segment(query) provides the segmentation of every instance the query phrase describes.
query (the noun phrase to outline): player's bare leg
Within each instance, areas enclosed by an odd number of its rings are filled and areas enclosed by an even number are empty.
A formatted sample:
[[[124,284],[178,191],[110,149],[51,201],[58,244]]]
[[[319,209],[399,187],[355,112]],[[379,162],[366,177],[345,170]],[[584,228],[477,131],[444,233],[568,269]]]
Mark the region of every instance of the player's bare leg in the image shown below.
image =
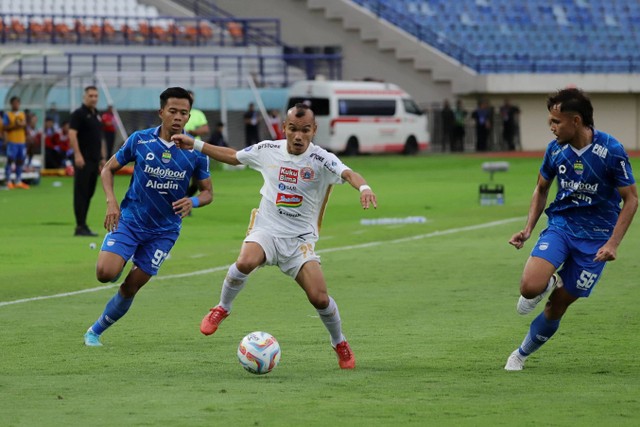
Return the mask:
[[[113,325],[113,324],[127,313],[137,292],[150,280],[151,276],[134,265],[121,285],[116,293],[107,304],[102,314],[98,319],[87,331],[84,336],[85,345],[92,347],[101,346],[100,337],[104,331]]]
[[[118,281],[124,269],[126,262],[121,256],[115,253],[107,251],[100,251],[96,267],[96,278],[102,283],[110,282],[114,283]]]
[[[210,310],[201,321],[200,330],[204,335],[210,335],[216,332],[221,322],[230,314],[233,301],[239,293],[244,287],[250,273],[257,267],[265,262],[265,256],[264,252],[259,244],[252,242],[245,242],[242,246],[239,256],[235,264],[231,265],[223,282],[219,304],[212,308]]]
[[[556,288],[562,286],[562,281],[559,275],[555,273],[556,267],[546,260],[538,257],[531,256],[527,261],[523,273],[520,286],[521,295],[517,303],[516,309],[518,313],[524,315],[529,313],[549,294]]]
[[[328,294],[325,280],[320,265],[317,261],[311,261],[304,264],[296,278],[297,282],[305,292],[309,301],[316,309],[323,323],[329,332],[331,337],[331,343],[338,357],[339,366],[343,369],[351,369],[355,368],[355,357],[347,341],[342,332],[340,314],[336,303]]]
[[[532,321],[529,332],[525,337],[519,348],[513,351],[509,357],[505,366],[505,370],[512,371],[519,371],[523,369],[525,362],[529,355],[536,351],[550,339],[555,333],[559,327],[560,321],[563,316],[570,305],[575,302],[578,298],[568,293],[565,289],[560,287],[553,290],[543,312],[541,313]]]

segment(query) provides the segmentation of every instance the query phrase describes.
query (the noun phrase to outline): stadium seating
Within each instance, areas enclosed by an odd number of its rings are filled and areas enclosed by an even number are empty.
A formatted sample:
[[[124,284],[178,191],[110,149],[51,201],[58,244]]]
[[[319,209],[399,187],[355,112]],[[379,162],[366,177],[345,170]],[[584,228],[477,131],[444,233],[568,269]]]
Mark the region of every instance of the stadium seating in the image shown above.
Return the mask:
[[[210,44],[216,32],[211,24],[207,19],[182,19],[170,17],[161,17],[155,7],[138,3],[137,0],[95,0],[90,2],[85,0],[0,0],[0,15],[2,22],[0,29],[0,42],[34,43],[39,42],[66,43],[106,43],[173,44]]]
[[[524,2],[505,0],[352,0],[382,18],[412,34],[481,73],[512,72],[604,72],[623,73],[640,72],[640,3],[636,0],[610,0],[604,3],[588,0],[531,0]]]

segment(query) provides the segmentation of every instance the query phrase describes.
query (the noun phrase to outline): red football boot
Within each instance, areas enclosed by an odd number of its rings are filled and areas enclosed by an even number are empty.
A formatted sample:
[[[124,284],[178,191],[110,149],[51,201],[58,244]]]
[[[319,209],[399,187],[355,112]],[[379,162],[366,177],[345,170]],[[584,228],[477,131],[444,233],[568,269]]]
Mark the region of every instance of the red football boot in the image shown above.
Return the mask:
[[[200,328],[201,333],[205,335],[210,335],[216,332],[220,323],[229,315],[229,312],[220,306],[215,306],[217,307],[212,308],[208,314],[204,317],[201,323]]]

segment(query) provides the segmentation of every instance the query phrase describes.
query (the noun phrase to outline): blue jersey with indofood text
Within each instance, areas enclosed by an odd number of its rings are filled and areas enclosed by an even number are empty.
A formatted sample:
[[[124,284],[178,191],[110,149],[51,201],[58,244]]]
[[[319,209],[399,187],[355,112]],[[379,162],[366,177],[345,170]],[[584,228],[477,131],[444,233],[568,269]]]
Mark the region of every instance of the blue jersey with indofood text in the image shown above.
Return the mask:
[[[134,169],[129,188],[121,204],[121,220],[127,223],[131,228],[146,232],[159,233],[167,231],[179,231],[181,227],[181,217],[175,213],[172,206],[173,202],[185,197],[192,175],[197,180],[203,180],[210,177],[208,157],[194,150],[183,150],[176,147],[174,143],[162,140],[159,136],[160,126],[135,132],[129,137],[115,155],[118,162],[122,165],[134,162]]]
[[[548,145],[540,172],[543,178],[550,181],[556,176],[558,181],[558,191],[555,199],[545,211],[548,217],[549,227],[557,228],[575,237],[584,239],[605,240],[611,236],[621,208],[621,197],[616,188],[630,186],[635,183],[628,156],[620,142],[610,135],[594,129],[592,143],[580,151],[567,144],[560,144],[555,140]]]

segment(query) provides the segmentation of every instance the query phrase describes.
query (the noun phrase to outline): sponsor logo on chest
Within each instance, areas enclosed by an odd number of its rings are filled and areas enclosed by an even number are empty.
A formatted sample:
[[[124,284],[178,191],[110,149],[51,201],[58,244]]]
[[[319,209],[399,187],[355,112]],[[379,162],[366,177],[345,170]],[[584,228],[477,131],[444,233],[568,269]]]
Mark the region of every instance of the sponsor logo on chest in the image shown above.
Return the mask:
[[[290,183],[297,183],[298,181],[298,170],[296,169],[289,168],[285,167],[281,167],[280,169],[279,176],[279,181]]]
[[[165,168],[158,166],[154,168],[149,165],[145,165],[144,169],[144,173],[152,177],[157,178],[167,179],[174,180],[180,180],[185,179],[186,175],[186,171],[176,171],[171,169]]]
[[[598,144],[594,144],[592,151],[595,154],[604,159],[606,158],[608,153],[608,149]]]
[[[297,208],[301,206],[303,201],[303,197],[299,195],[296,195],[284,193],[278,193],[276,199],[276,206],[283,207]]]
[[[281,191],[297,191],[297,187],[294,185],[288,185],[283,183],[279,183],[278,185],[278,189]]]

